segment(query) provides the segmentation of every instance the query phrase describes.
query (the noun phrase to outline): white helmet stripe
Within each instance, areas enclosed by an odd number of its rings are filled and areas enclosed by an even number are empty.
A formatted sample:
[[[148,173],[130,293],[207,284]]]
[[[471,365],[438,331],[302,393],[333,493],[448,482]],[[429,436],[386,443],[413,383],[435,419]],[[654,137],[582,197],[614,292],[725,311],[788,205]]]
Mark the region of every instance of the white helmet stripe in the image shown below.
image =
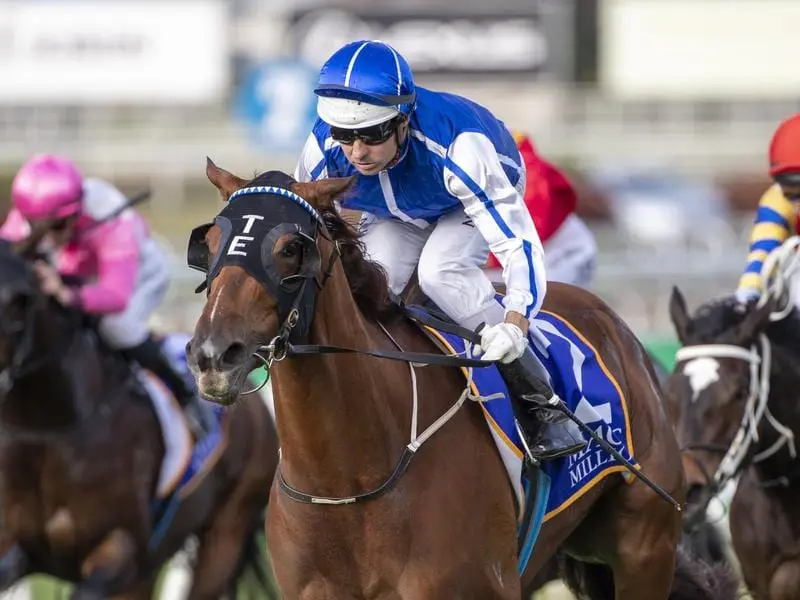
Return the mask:
[[[388,121],[401,113],[396,106],[380,106],[344,98],[319,96],[318,101],[317,111],[320,118],[331,126],[350,129],[369,127]]]

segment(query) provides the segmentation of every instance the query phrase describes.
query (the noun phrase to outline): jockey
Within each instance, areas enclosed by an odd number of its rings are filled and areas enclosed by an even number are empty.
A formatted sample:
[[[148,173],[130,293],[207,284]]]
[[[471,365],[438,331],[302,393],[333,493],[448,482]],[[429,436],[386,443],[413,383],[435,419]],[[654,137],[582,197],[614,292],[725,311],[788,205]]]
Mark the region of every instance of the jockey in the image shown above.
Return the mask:
[[[774,183],[765,192],[760,199],[755,221],[750,238],[750,248],[744,273],[740,279],[735,296],[741,305],[746,305],[757,300],[763,291],[760,273],[767,256],[793,234],[800,231],[800,112],[782,122],[773,135],[769,150],[769,173]],[[795,285],[793,292],[795,304],[800,306],[800,295]]]
[[[174,367],[148,329],[148,318],[165,296],[169,281],[166,258],[149,232],[147,224],[137,212],[125,207],[127,200],[112,184],[98,179],[84,178],[72,162],[57,155],[41,154],[32,157],[23,165],[13,180],[11,195],[12,209],[0,230],[0,238],[15,242],[27,238],[36,226],[46,227],[48,232],[41,242],[44,248],[52,251],[55,268],[45,261],[37,261],[34,266],[43,291],[62,304],[99,317],[99,334],[106,345],[159,376],[175,395],[185,412],[194,435],[200,440],[209,431],[205,416],[193,387]],[[79,285],[65,285],[62,275],[70,279],[79,279],[86,282]]]
[[[395,49],[379,41],[350,42],[332,55],[321,69],[317,89],[319,117],[305,145],[294,176],[299,181],[357,175],[352,193],[342,201],[341,207],[365,212],[362,238],[368,256],[384,268],[392,293],[401,294],[416,268],[421,290],[459,325],[473,330],[483,323],[480,346],[485,360],[497,360],[515,401],[517,417],[531,459],[542,460],[573,454],[586,446],[578,427],[561,413],[546,406],[555,395],[547,382],[547,373],[527,344],[530,321],[541,307],[546,288],[542,246],[536,228],[524,204],[525,166],[511,134],[487,109],[463,97],[416,87],[408,63]],[[495,290],[483,269],[490,248],[504,267],[506,294],[502,305],[495,300]]]
[[[597,251],[594,235],[575,211],[577,204],[577,195],[571,183],[558,169],[538,155],[528,135],[514,132],[514,137],[526,168],[526,179],[524,200],[544,247],[544,262],[548,281],[559,281],[588,289],[592,283],[595,270]],[[494,254],[490,254],[488,264],[490,277],[502,268]]]

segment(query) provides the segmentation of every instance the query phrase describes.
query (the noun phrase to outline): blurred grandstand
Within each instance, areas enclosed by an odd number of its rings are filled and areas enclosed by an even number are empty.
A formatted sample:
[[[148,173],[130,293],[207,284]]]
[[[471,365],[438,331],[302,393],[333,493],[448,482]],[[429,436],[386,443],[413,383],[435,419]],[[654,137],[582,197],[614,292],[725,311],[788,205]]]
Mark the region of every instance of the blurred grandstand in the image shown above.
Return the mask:
[[[746,255],[746,237],[754,205],[765,185],[766,144],[778,121],[800,108],[800,70],[788,68],[785,57],[800,55],[800,41],[792,27],[800,18],[800,3],[779,0],[499,0],[489,3],[472,0],[356,0],[333,2],[307,0],[0,0],[0,208],[4,207],[12,173],[29,153],[47,149],[74,156],[87,173],[109,178],[128,191],[151,186],[155,197],[146,209],[159,236],[173,249],[175,279],[169,300],[158,317],[162,328],[191,329],[201,302],[192,292],[200,276],[184,267],[184,250],[189,230],[215,213],[215,192],[203,177],[206,154],[223,167],[245,174],[272,167],[291,171],[312,116],[311,75],[334,46],[356,38],[380,38],[396,46],[410,61],[422,85],[463,94],[488,106],[512,127],[531,134],[541,153],[570,172],[581,190],[581,209],[599,238],[600,258],[596,289],[669,364],[672,336],[666,305],[671,285],[679,284],[691,305],[733,289]]]
[[[744,260],[746,225],[763,181],[765,144],[779,119],[800,108],[795,75],[766,61],[798,45],[791,31],[771,28],[799,12],[795,3],[767,0],[720,3],[713,0],[658,0],[505,0],[491,4],[491,13],[481,2],[411,1],[290,2],[283,0],[127,0],[110,3],[87,0],[1,1],[0,13],[0,198],[5,196],[10,175],[26,154],[46,148],[75,156],[87,172],[111,178],[127,190],[149,185],[156,193],[148,211],[159,234],[176,250],[174,297],[179,313],[162,315],[173,327],[190,327],[191,275],[181,263],[187,231],[212,212],[213,190],[203,180],[204,156],[211,155],[222,165],[246,173],[267,167],[291,169],[305,133],[310,82],[298,79],[296,61],[304,61],[313,72],[333,45],[357,37],[384,38],[409,56],[423,86],[453,90],[487,105],[513,127],[530,132],[541,152],[572,172],[582,189],[582,208],[598,234],[601,256],[596,289],[646,337],[670,335],[664,300],[673,282],[685,287],[691,303],[731,289]],[[250,118],[239,118],[234,110],[258,67],[275,72],[276,64],[289,67],[256,83]],[[288,120],[296,125],[271,147],[269,124]]]

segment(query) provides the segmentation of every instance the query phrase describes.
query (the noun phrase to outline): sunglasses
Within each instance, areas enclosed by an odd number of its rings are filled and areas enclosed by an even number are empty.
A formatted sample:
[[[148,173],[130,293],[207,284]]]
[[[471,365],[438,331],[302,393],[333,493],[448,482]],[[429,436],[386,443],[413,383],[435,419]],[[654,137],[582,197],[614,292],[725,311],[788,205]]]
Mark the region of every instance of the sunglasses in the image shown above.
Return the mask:
[[[57,221],[50,226],[50,231],[58,233],[65,231],[68,226],[68,220],[66,219]]]
[[[396,117],[388,121],[373,126],[356,129],[349,129],[330,126],[332,139],[337,142],[346,145],[352,145],[357,139],[368,145],[378,145],[385,142],[394,135],[398,125],[400,124],[400,118]]]

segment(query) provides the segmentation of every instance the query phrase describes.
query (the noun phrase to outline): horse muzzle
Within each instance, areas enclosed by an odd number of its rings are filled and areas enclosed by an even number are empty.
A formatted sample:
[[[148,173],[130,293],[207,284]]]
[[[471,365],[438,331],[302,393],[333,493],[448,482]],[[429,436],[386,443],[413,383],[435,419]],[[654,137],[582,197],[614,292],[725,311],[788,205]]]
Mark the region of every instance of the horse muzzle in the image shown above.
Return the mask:
[[[198,384],[198,388],[202,396],[209,401],[224,405],[234,404],[242,390],[249,372],[258,365],[253,356],[254,350],[241,341],[229,341],[225,343],[219,343],[209,338],[204,340],[192,339],[187,345],[187,363]]]

